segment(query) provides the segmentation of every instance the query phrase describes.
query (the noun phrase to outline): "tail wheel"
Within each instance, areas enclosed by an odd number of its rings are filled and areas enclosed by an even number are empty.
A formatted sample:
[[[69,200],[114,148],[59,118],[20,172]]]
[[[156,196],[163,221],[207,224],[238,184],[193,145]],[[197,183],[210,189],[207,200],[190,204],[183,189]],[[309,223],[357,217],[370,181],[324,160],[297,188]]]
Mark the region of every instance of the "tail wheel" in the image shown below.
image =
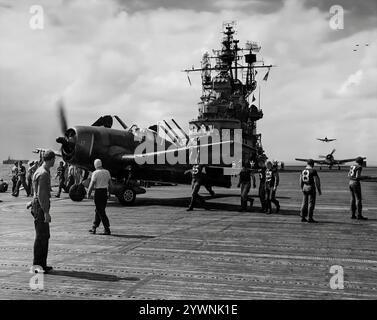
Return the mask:
[[[131,205],[135,202],[136,196],[136,192],[132,189],[127,187],[123,189],[122,189],[118,195],[117,196],[120,203],[124,205]]]

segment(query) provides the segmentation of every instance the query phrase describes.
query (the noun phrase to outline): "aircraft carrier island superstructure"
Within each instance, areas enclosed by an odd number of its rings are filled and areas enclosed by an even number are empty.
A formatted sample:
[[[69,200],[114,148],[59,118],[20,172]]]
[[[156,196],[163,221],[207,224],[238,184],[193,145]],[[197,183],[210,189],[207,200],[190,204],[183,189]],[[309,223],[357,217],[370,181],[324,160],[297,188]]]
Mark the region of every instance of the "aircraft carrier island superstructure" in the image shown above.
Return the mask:
[[[242,159],[248,161],[256,161],[258,157],[265,157],[261,139],[261,134],[257,132],[257,121],[263,118],[263,113],[260,107],[260,100],[258,107],[252,103],[257,100],[253,93],[257,88],[256,76],[259,70],[264,68],[269,70],[272,66],[259,61],[257,55],[261,48],[256,42],[247,41],[244,48],[239,46],[239,40],[235,39],[235,22],[227,22],[223,24],[223,30],[222,47],[218,50],[212,50],[213,54],[204,53],[201,63],[201,67],[183,70],[188,73],[195,71],[201,72],[202,86],[202,93],[201,100],[198,104],[198,108],[199,114],[197,118],[189,122],[190,132],[210,131],[216,128],[220,133],[222,129],[242,129]]]

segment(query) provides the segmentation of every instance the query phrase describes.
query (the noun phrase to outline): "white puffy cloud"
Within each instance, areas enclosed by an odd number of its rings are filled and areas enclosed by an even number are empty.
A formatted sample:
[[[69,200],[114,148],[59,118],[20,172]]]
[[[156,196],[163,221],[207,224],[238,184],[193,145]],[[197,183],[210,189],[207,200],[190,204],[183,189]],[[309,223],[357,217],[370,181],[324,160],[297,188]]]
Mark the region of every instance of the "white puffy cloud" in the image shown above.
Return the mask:
[[[337,38],[332,36],[336,31],[329,29],[328,13],[313,6],[306,6],[297,0],[286,0],[274,10],[265,10],[260,1],[248,2],[247,8],[242,0],[239,6],[224,4],[221,0],[215,3],[216,10],[201,11],[187,6],[149,7],[145,1],[141,11],[127,9],[127,1],[87,1],[81,0],[59,1],[39,1],[45,10],[45,29],[36,31],[31,30],[28,24],[30,17],[29,8],[32,2],[25,0],[0,8],[0,105],[1,119],[0,134],[3,138],[11,131],[11,145],[1,138],[0,154],[3,158],[10,154],[21,157],[30,157],[31,146],[55,146],[55,138],[60,134],[56,117],[55,101],[63,96],[67,108],[69,124],[90,124],[103,114],[118,114],[127,124],[136,123],[146,127],[162,119],[175,118],[184,128],[197,113],[196,105],[201,94],[200,74],[189,74],[193,86],[189,86],[186,74],[181,72],[184,68],[199,65],[202,54],[220,46],[221,25],[224,20],[237,20],[238,36],[242,44],[247,40],[257,40],[262,46],[261,53],[266,63],[276,64],[267,82],[261,81],[262,105],[265,116],[258,124],[267,154],[273,158],[289,162],[298,156],[316,156],[327,151],[327,146],[316,142],[315,138],[326,135],[337,137],[337,157],[348,157],[361,154],[377,161],[377,151],[371,147],[376,141],[373,123],[375,119],[376,87],[376,28],[359,30],[351,35]],[[357,52],[352,51],[357,42],[371,44]],[[251,11],[254,3],[259,10]],[[260,71],[260,81],[265,73]]]
[[[350,94],[354,91],[355,87],[359,87],[363,77],[363,72],[362,70],[358,70],[358,71],[350,75],[347,79],[341,86],[337,93],[340,95],[345,95]]]

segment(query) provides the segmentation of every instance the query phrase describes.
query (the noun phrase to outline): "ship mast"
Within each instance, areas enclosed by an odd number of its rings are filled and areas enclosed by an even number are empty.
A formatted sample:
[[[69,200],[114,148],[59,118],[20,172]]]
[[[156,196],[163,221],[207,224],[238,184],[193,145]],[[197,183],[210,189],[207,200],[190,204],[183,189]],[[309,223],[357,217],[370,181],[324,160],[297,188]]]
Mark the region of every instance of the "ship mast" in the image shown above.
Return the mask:
[[[258,69],[270,69],[273,65],[265,65],[264,62],[257,59],[257,54],[261,48],[256,42],[247,41],[244,47],[239,46],[239,40],[234,38],[235,32],[235,22],[223,22],[223,27],[221,45],[221,49],[213,50],[211,56],[207,51],[203,56],[200,68],[194,68],[183,70],[185,72],[200,72],[202,81],[202,91],[201,100],[198,104],[199,115],[197,119],[190,122],[190,130],[203,127],[220,129],[242,129],[243,143],[243,152],[246,158],[250,159],[264,153],[261,141],[261,135],[256,133],[256,122],[263,118],[263,113],[260,107],[260,97],[259,100],[259,109],[253,104],[254,98],[250,105],[248,98],[257,88],[256,74]]]

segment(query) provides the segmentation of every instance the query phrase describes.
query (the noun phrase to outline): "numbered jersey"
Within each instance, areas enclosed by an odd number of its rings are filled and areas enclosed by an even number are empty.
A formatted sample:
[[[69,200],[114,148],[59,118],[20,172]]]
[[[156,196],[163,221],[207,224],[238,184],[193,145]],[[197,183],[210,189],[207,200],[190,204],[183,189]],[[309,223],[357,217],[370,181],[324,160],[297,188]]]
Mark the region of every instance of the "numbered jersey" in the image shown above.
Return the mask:
[[[192,178],[195,180],[200,180],[202,178],[203,168],[203,167],[198,165],[194,165],[192,169]]]
[[[318,174],[316,170],[312,168],[305,168],[301,173],[301,177],[302,181],[304,184],[314,186],[315,182],[314,181],[314,177],[317,176],[318,176]]]
[[[361,176],[362,167],[359,165],[353,165],[351,166],[349,171],[348,176],[351,179],[349,180],[359,181],[359,177]]]
[[[266,187],[271,188],[274,186],[276,178],[276,172],[275,170],[271,170],[267,169],[265,172],[265,175]]]

